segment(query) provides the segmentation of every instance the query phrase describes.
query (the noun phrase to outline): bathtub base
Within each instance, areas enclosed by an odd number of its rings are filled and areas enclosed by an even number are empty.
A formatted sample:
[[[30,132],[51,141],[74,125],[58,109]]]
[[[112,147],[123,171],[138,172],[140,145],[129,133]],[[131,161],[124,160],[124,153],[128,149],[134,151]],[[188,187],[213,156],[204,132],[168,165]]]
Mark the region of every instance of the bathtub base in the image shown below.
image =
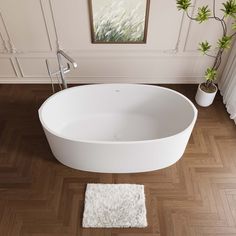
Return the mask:
[[[68,141],[52,135],[45,130],[45,132],[53,154],[58,161],[67,166],[76,169],[86,171],[104,173],[135,173],[152,171],[165,168],[177,162],[182,156],[185,150],[192,128],[189,126],[189,130],[177,136],[169,137],[167,139],[139,142],[115,143],[116,144],[108,143],[88,143]]]

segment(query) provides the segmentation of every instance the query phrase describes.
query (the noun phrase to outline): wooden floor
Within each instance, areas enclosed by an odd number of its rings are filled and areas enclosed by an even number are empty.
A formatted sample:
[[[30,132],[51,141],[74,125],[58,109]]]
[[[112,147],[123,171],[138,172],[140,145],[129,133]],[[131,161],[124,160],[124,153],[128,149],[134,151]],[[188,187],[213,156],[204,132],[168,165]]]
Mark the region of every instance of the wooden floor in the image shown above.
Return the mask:
[[[139,174],[99,174],[79,171],[71,169],[57,162],[51,153],[38,119],[37,110],[41,104],[50,94],[50,85],[0,85],[0,236],[116,236],[214,236],[229,236],[236,235],[236,127],[226,113],[221,97],[218,95],[214,105],[208,108],[199,108],[199,116],[194,130],[183,158],[171,167],[157,171]],[[84,202],[84,195],[86,184],[91,183],[137,183],[145,185],[148,221],[149,225],[146,229],[83,229],[81,225]],[[193,101],[196,85],[173,85],[168,86],[183,93]]]

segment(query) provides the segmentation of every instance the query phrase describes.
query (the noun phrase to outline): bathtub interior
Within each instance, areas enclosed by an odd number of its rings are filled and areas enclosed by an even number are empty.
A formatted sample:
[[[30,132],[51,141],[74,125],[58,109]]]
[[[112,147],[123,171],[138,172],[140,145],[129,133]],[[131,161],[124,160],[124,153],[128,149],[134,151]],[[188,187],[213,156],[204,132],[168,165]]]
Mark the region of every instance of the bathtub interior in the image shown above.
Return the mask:
[[[40,110],[40,118],[44,127],[58,136],[73,140],[84,141],[138,141],[158,139],[174,135],[184,130],[192,123],[195,114],[193,105],[183,96],[170,90],[155,86],[139,85],[105,84],[107,85],[92,85],[75,87],[56,94],[48,99],[42,106]]]

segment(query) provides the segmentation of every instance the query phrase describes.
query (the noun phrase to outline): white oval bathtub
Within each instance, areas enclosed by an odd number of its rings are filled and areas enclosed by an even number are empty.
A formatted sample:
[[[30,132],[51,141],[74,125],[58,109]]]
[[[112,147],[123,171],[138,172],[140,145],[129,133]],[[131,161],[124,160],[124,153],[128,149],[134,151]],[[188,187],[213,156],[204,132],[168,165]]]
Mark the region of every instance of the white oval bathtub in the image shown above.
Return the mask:
[[[101,84],[97,85],[87,85],[70,88],[57,93],[46,100],[39,110],[39,117],[52,151],[57,160],[65,165],[76,169],[96,172],[113,173],[126,173],[152,171],[170,166],[180,159],[183,154],[190,136],[197,117],[197,110],[190,100],[181,94],[173,90],[157,86],[132,84]]]

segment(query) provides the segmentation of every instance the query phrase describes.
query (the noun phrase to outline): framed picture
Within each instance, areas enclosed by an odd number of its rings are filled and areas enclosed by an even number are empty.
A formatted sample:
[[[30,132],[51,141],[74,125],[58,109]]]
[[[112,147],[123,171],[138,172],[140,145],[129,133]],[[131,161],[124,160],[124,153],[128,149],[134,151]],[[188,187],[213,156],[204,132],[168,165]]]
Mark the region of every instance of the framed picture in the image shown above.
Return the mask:
[[[150,0],[89,0],[89,8],[91,31],[91,35],[92,43],[99,43],[140,44],[146,43],[148,22],[148,16],[149,12]]]

